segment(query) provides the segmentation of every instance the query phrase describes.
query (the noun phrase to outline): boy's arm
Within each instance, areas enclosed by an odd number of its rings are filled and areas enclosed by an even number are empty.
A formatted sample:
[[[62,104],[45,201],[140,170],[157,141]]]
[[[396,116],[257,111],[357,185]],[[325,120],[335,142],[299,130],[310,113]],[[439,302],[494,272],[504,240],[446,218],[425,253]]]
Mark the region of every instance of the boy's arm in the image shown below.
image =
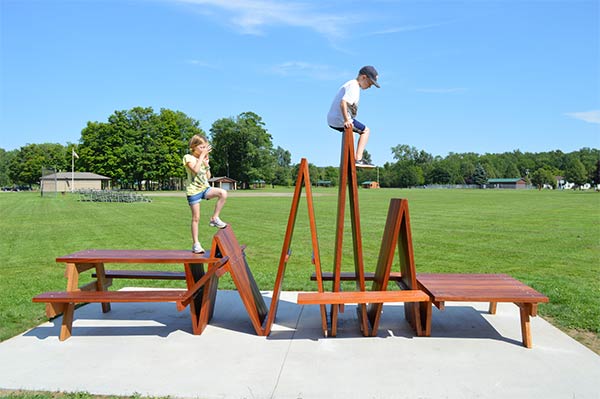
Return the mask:
[[[340,102],[340,107],[344,121],[344,127],[351,127],[353,120],[348,118],[348,108],[347,103],[343,98]]]

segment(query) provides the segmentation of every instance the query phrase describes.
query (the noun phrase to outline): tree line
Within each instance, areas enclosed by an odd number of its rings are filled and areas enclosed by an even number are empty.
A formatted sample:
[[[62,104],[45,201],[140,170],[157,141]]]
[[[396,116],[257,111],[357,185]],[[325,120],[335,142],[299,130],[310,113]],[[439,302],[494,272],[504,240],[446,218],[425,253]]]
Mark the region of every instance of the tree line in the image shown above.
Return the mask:
[[[136,107],[130,110],[115,111],[106,122],[88,122],[81,132],[79,143],[58,144],[54,143],[28,144],[16,150],[8,151],[0,148],[0,186],[24,185],[33,186],[39,184],[43,168],[51,168],[57,171],[71,171],[72,150],[78,155],[74,170],[97,173],[112,178],[113,187],[129,189],[180,189],[185,173],[181,157],[188,151],[188,141],[195,133],[206,137],[212,142],[211,167],[213,176],[227,176],[238,181],[240,187],[248,187],[258,180],[269,184],[288,186],[294,184],[299,165],[292,165],[290,151],[280,147],[274,148],[272,138],[260,116],[252,112],[245,112],[235,117],[222,118],[214,122],[207,133],[200,127],[200,123],[182,112],[162,109],[157,113],[150,107]],[[556,176],[561,176],[567,181],[580,185],[585,183],[600,184],[600,149],[585,148],[569,153],[558,150],[538,153],[515,151],[498,154],[450,153],[446,157],[435,156],[407,144],[399,144],[390,149],[393,160],[376,169],[357,169],[358,181],[379,180],[381,187],[410,187],[434,184],[455,184],[484,185],[489,178],[525,178],[529,183],[540,187],[545,184],[556,186]],[[339,178],[337,166],[318,167],[310,164],[311,183],[326,181],[335,186]],[[366,151],[364,157],[370,161],[370,154]]]

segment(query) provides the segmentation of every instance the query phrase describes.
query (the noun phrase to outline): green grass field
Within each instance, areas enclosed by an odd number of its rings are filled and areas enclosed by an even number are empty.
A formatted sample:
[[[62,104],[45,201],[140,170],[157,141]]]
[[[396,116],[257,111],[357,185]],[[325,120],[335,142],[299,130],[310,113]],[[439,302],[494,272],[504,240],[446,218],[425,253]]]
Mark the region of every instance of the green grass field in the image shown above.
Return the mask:
[[[417,272],[507,273],[550,297],[550,303],[540,305],[539,314],[598,352],[600,332],[600,194],[592,192],[465,190],[407,190],[393,189],[360,190],[359,194],[365,265],[367,271],[374,271],[390,198],[408,198]],[[55,257],[84,249],[191,249],[189,234],[190,211],[183,196],[152,196],[153,203],[101,203],[79,202],[76,194],[41,198],[39,193],[0,193],[0,311],[0,340],[4,340],[45,321],[44,305],[31,303],[31,298],[40,292],[65,289],[64,265],[55,263]],[[272,291],[290,208],[292,189],[280,190],[254,190],[266,196],[247,196],[248,192],[232,192],[221,217],[231,224],[240,242],[247,245],[247,255],[253,274],[261,289]],[[292,254],[284,280],[284,290],[316,290],[316,284],[308,279],[313,270],[306,204],[302,200],[292,243]],[[313,189],[317,225],[323,270],[331,271],[333,260],[337,189]],[[202,203],[200,237],[204,246],[209,247],[214,229],[206,226],[215,202]],[[344,270],[353,270],[350,223],[347,215],[343,265]],[[115,281],[114,289],[126,285],[183,286],[183,282],[147,281]],[[226,274],[221,280],[219,288],[234,288]],[[169,270],[181,270],[176,264]],[[139,268],[154,267],[139,264]],[[165,270],[164,264],[156,267]]]

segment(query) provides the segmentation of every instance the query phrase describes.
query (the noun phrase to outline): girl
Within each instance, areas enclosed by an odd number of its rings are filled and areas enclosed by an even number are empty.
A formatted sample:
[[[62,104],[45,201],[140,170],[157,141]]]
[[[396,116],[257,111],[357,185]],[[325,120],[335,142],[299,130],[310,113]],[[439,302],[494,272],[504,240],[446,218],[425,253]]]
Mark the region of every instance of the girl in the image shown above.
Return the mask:
[[[224,228],[228,225],[219,219],[219,214],[227,199],[227,191],[220,188],[210,187],[208,180],[211,176],[208,154],[212,151],[212,147],[205,138],[199,135],[195,135],[190,139],[189,146],[191,154],[186,154],[183,158],[183,163],[185,167],[187,176],[187,185],[186,192],[188,203],[192,212],[191,231],[193,243],[192,250],[195,253],[205,253],[198,239],[198,226],[200,215],[200,204],[201,200],[208,200],[214,198],[218,198],[214,211],[209,223],[210,227]]]

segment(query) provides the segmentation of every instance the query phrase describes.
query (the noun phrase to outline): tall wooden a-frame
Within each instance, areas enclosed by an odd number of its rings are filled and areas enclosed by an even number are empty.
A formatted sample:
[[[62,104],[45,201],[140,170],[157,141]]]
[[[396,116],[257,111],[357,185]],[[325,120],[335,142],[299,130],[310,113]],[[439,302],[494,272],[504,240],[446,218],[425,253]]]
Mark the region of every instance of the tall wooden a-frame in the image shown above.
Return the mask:
[[[288,259],[291,254],[291,243],[300,200],[303,186],[305,187],[313,253],[313,262],[315,266],[315,273],[319,292],[323,294],[323,283],[317,234],[310,178],[309,174],[308,161],[304,158],[302,158],[296,182],[295,189],[280,258],[279,265],[272,296],[270,308],[264,329],[265,335],[269,335],[273,323],[275,319],[285,271]],[[326,336],[328,331],[327,324],[326,308],[324,304],[320,305],[323,332]]]
[[[392,274],[392,268],[396,246],[398,250],[400,267],[400,275],[396,275],[395,281],[402,290],[400,301],[404,301],[405,318],[413,328],[418,336],[424,335],[419,311],[419,302],[413,302],[414,299],[427,300],[427,296],[418,288],[414,258],[409,214],[408,209],[408,201],[404,199],[391,199],[376,269],[373,280],[372,291],[386,291],[388,283]],[[368,315],[371,328],[371,335],[376,336],[382,311],[383,303],[370,303],[368,309]]]
[[[337,214],[333,277],[333,292],[339,292],[341,288],[341,275],[346,197],[346,188],[348,188],[352,231],[356,284],[356,288],[360,291],[365,292],[365,283],[364,268],[358,197],[358,185],[356,173],[353,132],[352,128],[346,128],[343,134],[341,150],[340,172],[338,196],[338,207]],[[361,330],[366,337],[370,334],[367,322],[366,304],[358,304],[357,311]],[[337,318],[340,305],[332,303],[330,312],[331,326],[331,336],[337,336]]]

